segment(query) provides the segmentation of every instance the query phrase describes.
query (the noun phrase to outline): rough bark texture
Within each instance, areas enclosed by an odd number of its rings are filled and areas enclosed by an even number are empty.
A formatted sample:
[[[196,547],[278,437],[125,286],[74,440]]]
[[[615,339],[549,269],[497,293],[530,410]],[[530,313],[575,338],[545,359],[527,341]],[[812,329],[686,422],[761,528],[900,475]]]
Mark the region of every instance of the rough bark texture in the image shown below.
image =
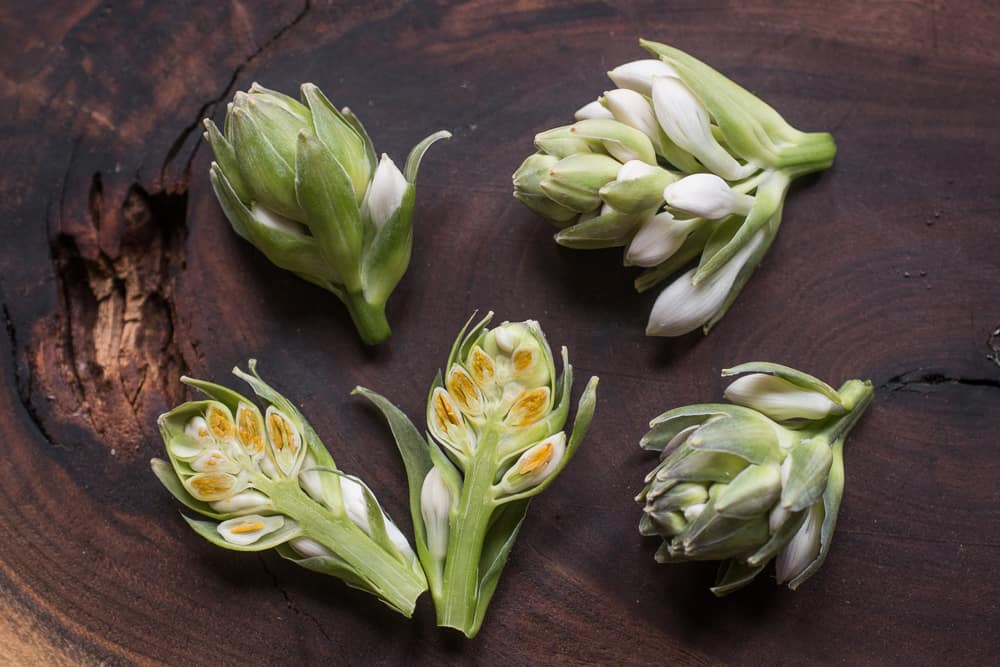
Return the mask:
[[[994,3],[726,3],[244,3],[12,2],[0,9],[0,225],[0,295],[7,336],[0,336],[0,643],[10,664],[442,663],[460,659],[485,664],[802,664],[989,664],[1000,651],[997,417],[1000,413],[1000,189],[1000,148],[995,105],[1000,96],[1000,11]],[[226,382],[230,367],[256,356],[265,375],[302,405],[344,469],[362,475],[407,526],[402,468],[382,422],[348,391],[358,383],[383,391],[414,417],[459,325],[476,309],[495,309],[501,319],[539,318],[555,345],[568,344],[579,375],[601,375],[601,398],[591,435],[561,479],[533,505],[480,637],[469,643],[436,628],[426,599],[410,623],[363,595],[267,555],[224,553],[193,536],[146,465],[161,449],[154,417],[189,395],[177,380],[182,372]],[[635,295],[618,253],[565,251],[551,242],[551,229],[510,197],[509,175],[529,151],[533,133],[568,120],[572,111],[610,86],[605,70],[641,56],[637,36],[669,42],[704,59],[761,95],[800,128],[834,131],[840,149],[835,168],[793,188],[781,234],[763,266],[727,317],[708,338],[646,339],[641,332],[655,294]],[[712,565],[656,566],[653,543],[637,536],[638,507],[631,500],[652,461],[635,447],[648,419],[670,407],[720,397],[719,369],[746,360],[772,360],[803,368],[833,382],[866,375],[878,385],[875,404],[847,444],[847,489],[833,551],[822,571],[794,594],[762,577],[747,590],[720,602],[709,595]],[[434,129],[451,129],[455,139],[432,150],[420,175],[413,264],[390,304],[391,342],[374,352],[362,348],[336,299],[276,269],[230,232],[211,194],[199,120],[220,115],[230,95],[254,81],[289,91],[309,79],[361,115],[380,149],[401,161],[412,144]]]

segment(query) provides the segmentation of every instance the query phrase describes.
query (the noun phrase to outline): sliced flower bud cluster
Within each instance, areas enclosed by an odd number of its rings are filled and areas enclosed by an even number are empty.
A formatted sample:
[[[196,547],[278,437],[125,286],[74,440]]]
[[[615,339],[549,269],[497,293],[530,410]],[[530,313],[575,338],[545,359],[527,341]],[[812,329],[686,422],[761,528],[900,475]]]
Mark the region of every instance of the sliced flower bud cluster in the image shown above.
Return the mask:
[[[582,249],[624,247],[624,265],[647,269],[636,281],[636,290],[643,291],[676,276],[655,302],[645,333],[652,336],[679,336],[702,327],[706,332],[724,315],[766,252],[777,232],[788,185],[793,178],[830,167],[836,149],[831,136],[825,133],[802,133],[788,125],[772,108],[708,66],[681,51],[665,45],[641,41],[654,57],[624,64],[607,73],[616,87],[576,111],[576,123],[539,133],[534,139],[538,152],[528,157],[513,176],[515,197],[562,228],[554,239],[564,246]]]
[[[537,322],[530,320],[487,328],[492,313],[470,328],[471,319],[453,345],[444,371],[431,386],[426,415],[430,440],[425,440],[407,418],[386,399],[366,389],[357,389],[380,408],[391,425],[410,478],[411,504],[418,550],[437,609],[439,624],[459,629],[470,637],[477,633],[487,604],[527,508],[527,500],[547,487],[566,465],[585,435],[595,406],[597,378],[591,378],[580,400],[570,437],[564,429],[570,409],[572,370],[565,347],[562,351],[563,372],[557,376],[553,354]]]
[[[186,519],[195,531],[217,546],[240,551],[259,551],[274,548],[283,556],[312,569],[346,579],[351,585],[370,591],[407,616],[420,593],[426,589],[426,579],[410,544],[361,479],[340,472],[319,438],[292,403],[264,382],[256,373],[255,362],[250,361],[250,375],[234,369],[234,374],[247,381],[266,405],[263,412],[247,398],[220,385],[188,378],[181,379],[206,394],[209,399],[185,403],[160,417],[159,424],[170,462],[153,458],[152,469],[163,484],[181,503],[210,520]]]
[[[714,592],[720,597],[746,585],[774,559],[778,582],[795,589],[818,570],[829,552],[844,485],[843,446],[845,438],[872,398],[872,383],[849,379],[838,391],[812,376],[777,364],[751,363],[724,371],[724,375],[748,373],[731,384],[725,395],[734,404],[704,404],[674,409],[654,419],[640,446],[660,453],[660,463],[646,476],[646,485],[637,498],[644,508],[639,533],[664,539],[655,559],[664,563],[704,560],[721,561]]]
[[[216,157],[209,174],[217,199],[235,231],[265,254],[272,263],[332,292],[345,303],[362,339],[370,345],[383,341],[390,333],[384,310],[388,298],[408,267],[412,242],[412,219],[417,171],[425,151],[433,142],[451,135],[443,130],[429,136],[412,149],[402,172],[386,154],[377,159],[372,141],[358,119],[346,107],[338,110],[313,83],[301,85],[301,101],[254,83],[247,92],[237,92],[228,107],[223,132],[210,119],[204,119],[205,135]]]

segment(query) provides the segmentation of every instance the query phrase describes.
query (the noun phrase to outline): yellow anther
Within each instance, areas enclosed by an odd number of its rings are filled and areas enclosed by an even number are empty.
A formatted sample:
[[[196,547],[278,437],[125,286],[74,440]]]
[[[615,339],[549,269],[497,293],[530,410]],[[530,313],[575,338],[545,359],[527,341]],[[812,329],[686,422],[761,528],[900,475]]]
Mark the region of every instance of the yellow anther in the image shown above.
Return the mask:
[[[541,419],[548,412],[549,404],[549,387],[540,387],[529,391],[525,391],[520,394],[511,408],[506,420],[507,424],[517,427],[527,426]]]
[[[244,405],[240,405],[237,414],[237,435],[240,441],[248,452],[252,454],[257,454],[263,452],[264,448],[264,441],[259,418],[252,409]]]
[[[481,399],[479,390],[469,375],[463,369],[455,367],[449,374],[446,383],[449,394],[462,410],[468,413],[478,413],[481,409]]]
[[[554,446],[550,443],[545,443],[527,456],[522,460],[517,471],[522,475],[527,475],[548,464],[552,457]]]
[[[469,367],[473,377],[479,385],[484,385],[488,383],[493,379],[495,372],[493,359],[478,346],[475,346],[470,353],[469,362]]]
[[[230,529],[230,532],[234,534],[243,534],[250,533],[262,530],[264,528],[264,524],[259,522],[252,522],[238,525]]]
[[[228,411],[216,405],[210,405],[206,413],[206,421],[211,432],[215,437],[221,440],[225,440],[231,438],[235,432],[235,426],[232,418]]]
[[[267,422],[268,432],[275,450],[282,450],[287,448],[293,453],[297,451],[298,444],[295,430],[292,424],[278,412],[270,412],[267,417]]]
[[[519,372],[522,372],[528,369],[533,365],[534,359],[534,354],[532,350],[527,348],[520,348],[515,351],[512,359],[513,361],[514,369]]]
[[[197,499],[209,502],[225,499],[231,495],[236,485],[236,478],[231,475],[223,473],[212,472],[197,474],[188,479],[186,483],[189,489]]]
[[[462,425],[462,419],[454,409],[447,397],[448,395],[443,392],[435,392],[434,399],[434,410],[440,431],[447,432],[449,424],[456,426]]]

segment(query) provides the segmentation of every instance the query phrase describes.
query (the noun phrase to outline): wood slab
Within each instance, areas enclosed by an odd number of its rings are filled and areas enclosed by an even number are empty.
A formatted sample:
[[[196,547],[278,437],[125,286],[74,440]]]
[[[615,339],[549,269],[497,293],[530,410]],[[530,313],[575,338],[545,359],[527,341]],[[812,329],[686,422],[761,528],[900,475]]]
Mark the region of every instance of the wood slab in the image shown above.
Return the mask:
[[[452,664],[993,664],[1000,652],[1000,361],[1000,131],[1000,8],[993,2],[534,2],[112,2],[5,2],[0,9],[0,296],[6,335],[0,335],[0,639],[4,664]],[[403,471],[383,422],[351,389],[358,383],[378,389],[419,419],[426,390],[461,324],[475,310],[494,309],[500,319],[538,318],[554,345],[568,345],[579,376],[602,377],[597,414],[590,435],[561,478],[534,502],[479,637],[470,642],[436,626],[426,597],[409,622],[367,596],[269,555],[225,553],[194,536],[147,467],[163,451],[154,418],[192,394],[177,381],[182,373],[234,384],[228,370],[256,357],[265,376],[301,406],[345,470],[363,476],[408,531]],[[671,43],[705,60],[766,99],[802,130],[830,130],[840,146],[835,167],[794,187],[778,240],[733,309],[710,336],[652,340],[641,333],[656,293],[636,295],[617,251],[581,252],[557,247],[547,224],[510,197],[510,174],[531,150],[534,133],[569,121],[572,111],[611,87],[604,71],[640,56],[638,36]],[[720,368],[751,360],[784,362],[834,382],[867,376],[878,386],[874,404],[846,446],[847,487],[834,547],[822,571],[796,592],[776,587],[770,575],[723,601],[709,595],[714,565],[657,566],[654,541],[639,537],[634,495],[653,460],[636,447],[649,419],[670,407],[721,398]],[[378,147],[398,160],[425,134],[444,127],[455,136],[430,150],[419,178],[413,263],[390,303],[391,342],[375,350],[363,349],[336,298],[275,268],[230,231],[210,191],[200,118],[222,119],[226,100],[255,81],[287,92],[310,80],[362,117]]]

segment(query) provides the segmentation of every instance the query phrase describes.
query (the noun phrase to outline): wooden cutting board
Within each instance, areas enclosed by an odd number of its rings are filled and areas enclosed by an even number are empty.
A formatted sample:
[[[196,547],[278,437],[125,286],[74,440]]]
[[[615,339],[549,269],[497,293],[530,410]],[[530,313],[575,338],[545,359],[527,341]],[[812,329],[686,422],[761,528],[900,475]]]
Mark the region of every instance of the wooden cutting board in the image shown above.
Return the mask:
[[[66,2],[6,2],[0,9],[0,290],[6,334],[0,336],[0,639],[4,664],[653,664],[989,664],[1000,652],[1000,516],[998,505],[1000,390],[1000,131],[1000,9],[992,2],[494,3]],[[345,470],[363,476],[408,531],[404,477],[387,430],[369,406],[347,394],[357,383],[376,388],[421,420],[426,389],[461,325],[474,309],[494,309],[499,319],[538,318],[554,345],[568,345],[579,377],[601,375],[600,399],[591,434],[561,479],[534,502],[480,636],[472,642],[436,628],[426,598],[409,622],[365,595],[268,555],[225,553],[194,536],[147,466],[162,450],[154,418],[191,394],[177,382],[182,373],[229,383],[231,367],[256,357],[265,376],[303,408]],[[569,121],[572,111],[611,87],[604,71],[642,56],[638,36],[671,43],[708,62],[772,103],[797,128],[833,131],[840,149],[835,167],[794,187],[778,240],[733,309],[708,338],[649,339],[641,333],[655,294],[636,295],[617,251],[573,252],[551,242],[552,229],[511,197],[510,174],[530,151],[535,132]],[[636,447],[648,419],[673,406],[721,398],[720,368],[751,360],[782,361],[835,383],[868,376],[878,385],[874,405],[847,443],[847,489],[833,550],[822,571],[795,593],[765,577],[723,601],[709,595],[713,565],[657,566],[654,541],[639,537],[633,496],[653,461]],[[413,262],[388,309],[395,335],[376,351],[363,349],[336,299],[276,269],[230,231],[208,187],[209,151],[200,138],[202,116],[221,120],[227,100],[254,81],[289,92],[309,80],[362,117],[378,147],[400,161],[415,142],[435,129],[451,129],[455,138],[431,149],[419,177]]]

